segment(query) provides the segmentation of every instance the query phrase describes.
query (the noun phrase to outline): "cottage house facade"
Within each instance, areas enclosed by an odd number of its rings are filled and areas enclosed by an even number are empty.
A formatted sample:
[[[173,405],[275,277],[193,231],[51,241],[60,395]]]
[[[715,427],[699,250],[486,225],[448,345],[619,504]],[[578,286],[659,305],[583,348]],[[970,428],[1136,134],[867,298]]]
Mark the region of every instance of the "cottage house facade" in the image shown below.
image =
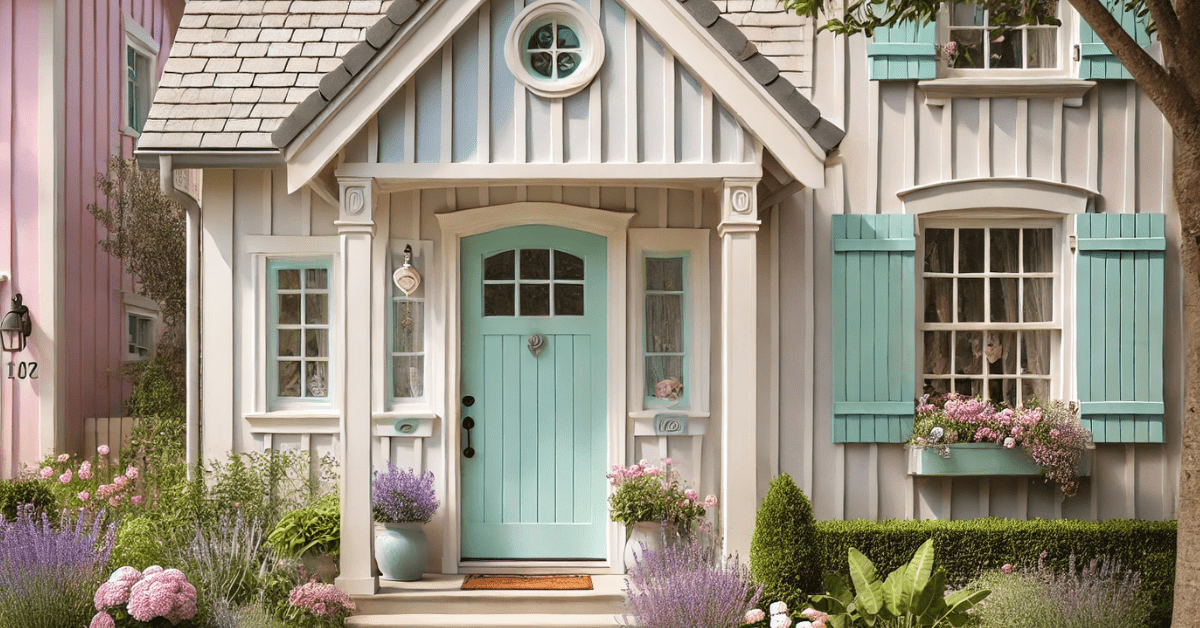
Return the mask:
[[[1027,27],[1041,68],[957,69],[937,56],[938,26],[876,33],[874,41],[823,35],[772,3],[703,0],[464,0],[190,2],[137,151],[146,164],[204,170],[204,200],[188,219],[194,307],[191,424],[196,457],[219,458],[231,451],[300,450],[341,459],[343,510],[342,587],[372,594],[370,474],[388,462],[434,472],[443,506],[429,527],[432,572],[457,573],[530,569],[620,572],[624,530],[607,520],[605,472],[612,466],[670,457],[687,483],[720,499],[718,520],[729,549],[747,555],[756,507],[771,477],[785,471],[797,478],[822,518],[1173,517],[1183,359],[1162,335],[1181,332],[1177,261],[1169,208],[1170,131],[1128,79],[1087,80],[1067,50],[1082,36],[1065,4],[1054,34]],[[1033,397],[1083,400],[1097,444],[1084,490],[1064,500],[1035,477],[932,474],[905,450],[915,398],[925,389],[962,391],[1016,404]]]
[[[62,0],[11,0],[0,11],[0,143],[0,293],[4,314],[11,310],[11,299],[19,294],[30,315],[30,333],[21,351],[5,352],[0,379],[0,478],[12,478],[50,453],[93,451],[97,444],[111,443],[114,451],[132,424],[122,419],[129,386],[121,374],[126,364],[152,358],[159,317],[157,305],[135,293],[133,278],[97,244],[107,235],[86,208],[98,199],[95,176],[106,172],[110,155],[131,157],[184,6],[183,0],[103,0],[85,3]],[[180,188],[189,189],[189,174],[180,171]]]

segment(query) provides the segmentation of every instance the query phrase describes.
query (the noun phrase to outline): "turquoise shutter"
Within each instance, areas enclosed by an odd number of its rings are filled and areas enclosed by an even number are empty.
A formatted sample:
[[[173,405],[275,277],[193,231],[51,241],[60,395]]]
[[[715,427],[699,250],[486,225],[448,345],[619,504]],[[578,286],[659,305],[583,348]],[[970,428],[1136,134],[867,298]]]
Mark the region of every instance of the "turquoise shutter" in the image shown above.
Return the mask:
[[[914,218],[910,215],[836,215],[832,217],[833,257],[833,335],[834,381],[832,439],[836,443],[861,442],[904,442],[911,434],[914,416],[915,380],[915,255]]]
[[[1082,214],[1077,217],[1077,372],[1082,424],[1091,430],[1095,442],[1163,442],[1163,396],[1164,216],[1160,214]]]
[[[1079,52],[1080,62],[1080,79],[1131,79],[1132,77],[1085,20],[1081,19]],[[1143,49],[1151,44],[1151,37],[1146,31],[1146,23],[1144,18],[1138,18],[1136,11],[1124,11],[1124,0],[1100,0],[1128,33]]]
[[[875,29],[873,39],[868,45],[868,53],[871,69],[871,80],[907,79],[936,79],[937,73],[936,23],[932,22],[922,25],[911,22],[902,22],[893,26]]]

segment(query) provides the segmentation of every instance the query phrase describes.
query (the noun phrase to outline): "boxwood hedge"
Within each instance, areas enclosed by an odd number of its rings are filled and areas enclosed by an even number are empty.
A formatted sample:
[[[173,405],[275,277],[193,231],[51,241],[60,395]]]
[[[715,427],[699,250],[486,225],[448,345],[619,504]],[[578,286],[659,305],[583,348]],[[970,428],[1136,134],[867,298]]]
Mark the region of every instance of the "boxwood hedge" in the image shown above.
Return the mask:
[[[934,538],[935,566],[946,567],[948,584],[955,587],[963,586],[983,571],[997,569],[1005,564],[1035,566],[1042,553],[1046,564],[1064,569],[1072,552],[1079,561],[1102,557],[1117,558],[1125,567],[1141,572],[1143,589],[1154,606],[1151,627],[1170,627],[1175,566],[1176,522],[1117,520],[1101,522],[1062,520],[1019,521],[988,518],[961,521],[825,521],[818,524],[825,546],[825,573],[837,573],[848,577],[848,550],[855,547],[873,561],[879,573],[886,574],[903,565],[927,538]]]

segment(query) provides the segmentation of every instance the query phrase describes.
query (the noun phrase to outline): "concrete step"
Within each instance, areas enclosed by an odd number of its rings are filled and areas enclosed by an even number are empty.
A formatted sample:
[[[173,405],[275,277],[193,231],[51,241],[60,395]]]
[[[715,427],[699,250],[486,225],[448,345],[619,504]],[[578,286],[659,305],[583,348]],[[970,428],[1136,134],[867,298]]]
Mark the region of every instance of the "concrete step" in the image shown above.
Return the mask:
[[[386,616],[485,615],[489,616],[551,614],[560,615],[607,615],[606,626],[612,626],[611,618],[624,612],[624,577],[616,575],[592,576],[593,589],[584,591],[522,590],[461,590],[463,575],[427,574],[421,581],[409,582],[381,581],[380,592],[371,596],[353,596],[360,616]]]
[[[356,628],[565,628],[614,628],[623,625],[619,615],[542,613],[544,614],[407,614],[385,615],[360,615],[347,619],[346,626]]]

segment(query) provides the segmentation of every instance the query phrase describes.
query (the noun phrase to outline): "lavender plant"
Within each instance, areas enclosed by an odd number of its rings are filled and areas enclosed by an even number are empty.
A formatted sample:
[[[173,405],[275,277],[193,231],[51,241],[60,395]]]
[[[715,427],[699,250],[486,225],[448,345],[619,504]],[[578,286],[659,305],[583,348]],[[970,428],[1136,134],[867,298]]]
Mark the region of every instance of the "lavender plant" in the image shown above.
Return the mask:
[[[206,525],[196,521],[194,535],[189,543],[164,551],[163,561],[178,567],[198,589],[200,614],[203,618],[210,618],[223,607],[233,608],[253,601],[259,590],[268,564],[264,547],[263,526],[258,518],[249,519],[239,511],[234,514],[223,514],[216,520],[215,525]]]
[[[756,605],[762,593],[762,586],[752,584],[749,570],[737,564],[736,558],[725,559],[716,545],[689,537],[682,537],[679,542],[662,550],[646,550],[630,570],[627,579],[628,591],[624,623],[626,627],[653,628],[735,628],[743,623],[745,613]]]
[[[411,469],[401,471],[393,463],[389,463],[388,473],[373,472],[373,512],[376,521],[386,523],[420,522],[428,523],[440,505],[433,486],[434,476],[432,472],[417,474]]]
[[[999,572],[987,574],[972,584],[972,588],[983,587],[991,589],[994,594],[977,610],[978,628],[1005,628],[1017,625],[1030,628],[1091,628],[1097,626],[1108,628],[1138,628],[1146,624],[1151,609],[1146,597],[1140,590],[1141,579],[1137,572],[1123,568],[1119,561],[1106,559],[1093,559],[1081,568],[1077,568],[1076,557],[1071,555],[1067,570],[1058,573],[1039,560],[1036,568],[1013,569],[1009,564]]]
[[[87,625],[93,613],[92,594],[97,584],[105,579],[104,571],[115,536],[113,526],[103,526],[101,516],[63,514],[56,526],[44,512],[37,518],[29,508],[20,513],[14,522],[0,517],[0,626],[20,626],[32,628],[55,628]]]

